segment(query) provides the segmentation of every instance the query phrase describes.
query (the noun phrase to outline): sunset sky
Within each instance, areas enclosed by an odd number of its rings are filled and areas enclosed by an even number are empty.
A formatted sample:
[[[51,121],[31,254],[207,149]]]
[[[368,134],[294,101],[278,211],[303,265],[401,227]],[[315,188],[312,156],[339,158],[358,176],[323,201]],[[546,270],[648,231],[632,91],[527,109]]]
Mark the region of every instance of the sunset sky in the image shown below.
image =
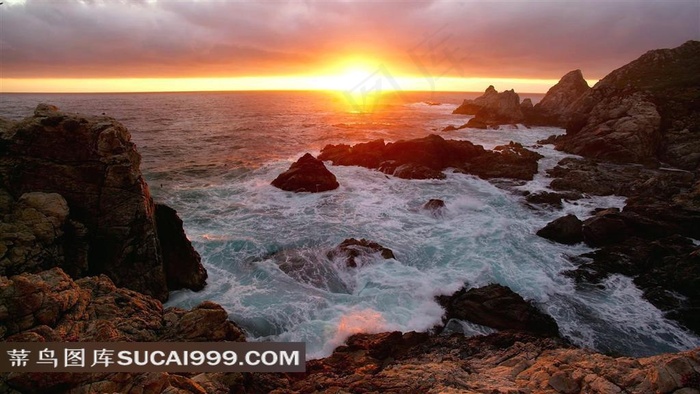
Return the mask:
[[[499,90],[514,88],[521,92],[544,92],[568,71],[579,68],[591,83],[651,49],[677,46],[690,39],[700,39],[700,0],[622,1],[428,1],[424,2],[370,1],[361,2],[177,0],[5,0],[0,7],[1,92],[226,90],[351,89],[369,78],[382,78],[385,87],[407,90],[437,90],[482,91],[491,83]]]

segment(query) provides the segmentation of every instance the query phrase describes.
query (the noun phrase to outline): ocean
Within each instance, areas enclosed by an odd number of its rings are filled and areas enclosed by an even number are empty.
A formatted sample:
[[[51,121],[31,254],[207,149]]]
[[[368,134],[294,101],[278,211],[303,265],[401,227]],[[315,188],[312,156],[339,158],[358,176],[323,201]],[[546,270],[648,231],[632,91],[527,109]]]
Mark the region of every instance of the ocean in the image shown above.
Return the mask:
[[[0,94],[0,116],[16,119],[31,115],[38,102],[50,103],[67,112],[110,115],[127,126],[143,158],[141,168],[155,200],[174,207],[184,221],[185,229],[209,273],[208,285],[201,292],[175,291],[166,305],[190,308],[207,299],[221,304],[253,341],[305,341],[309,358],[324,357],[353,333],[368,332],[426,330],[439,323],[443,312],[434,296],[452,293],[465,284],[473,288],[491,283],[506,285],[554,317],[564,337],[577,345],[612,354],[640,356],[700,347],[700,339],[663,317],[663,313],[644,300],[630,278],[614,274],[599,286],[578,285],[560,273],[574,267],[568,258],[592,250],[584,245],[568,246],[555,244],[534,234],[549,221],[569,213],[585,218],[596,207],[623,207],[623,197],[594,197],[565,204],[562,209],[526,206],[521,192],[547,190],[546,170],[568,155],[535,143],[564,129],[511,127],[503,130],[443,130],[447,125],[460,126],[470,117],[450,114],[463,99],[480,95],[475,93],[408,92],[374,97],[363,103],[350,96],[329,92],[225,92],[217,93],[71,94]],[[453,139],[466,139],[489,148],[514,140],[546,156],[539,163],[540,172],[532,182],[481,179],[448,171],[445,180],[403,180],[364,168],[327,165],[341,184],[338,190],[316,194],[294,194],[274,188],[269,183],[304,153],[318,154],[326,144],[363,142],[380,138],[390,141],[422,137],[432,133]],[[369,239],[393,250],[396,259],[365,261],[354,269],[324,258],[329,249],[350,237]],[[304,272],[288,276],[271,255],[284,250],[308,257]],[[471,335],[489,333],[490,329],[465,322],[451,321],[447,329]],[[446,201],[445,215],[434,217],[419,208],[432,197]],[[538,101],[543,95],[520,95]]]

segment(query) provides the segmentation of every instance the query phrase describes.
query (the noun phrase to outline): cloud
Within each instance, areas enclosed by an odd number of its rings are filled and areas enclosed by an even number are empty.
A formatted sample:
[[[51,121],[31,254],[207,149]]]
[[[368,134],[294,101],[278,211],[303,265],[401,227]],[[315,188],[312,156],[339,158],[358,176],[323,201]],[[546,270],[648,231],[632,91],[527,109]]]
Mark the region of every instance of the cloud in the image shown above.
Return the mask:
[[[557,78],[572,69],[581,68],[588,78],[599,78],[651,49],[677,46],[689,39],[700,39],[700,4],[696,1],[552,1],[522,2],[508,1],[354,2],[273,1],[269,2],[193,1],[126,1],[74,0],[54,1],[28,0],[0,6],[1,30],[0,45],[2,78],[62,77],[168,77],[282,75],[307,73],[323,69],[347,56],[363,56],[400,73],[485,77],[538,78]]]

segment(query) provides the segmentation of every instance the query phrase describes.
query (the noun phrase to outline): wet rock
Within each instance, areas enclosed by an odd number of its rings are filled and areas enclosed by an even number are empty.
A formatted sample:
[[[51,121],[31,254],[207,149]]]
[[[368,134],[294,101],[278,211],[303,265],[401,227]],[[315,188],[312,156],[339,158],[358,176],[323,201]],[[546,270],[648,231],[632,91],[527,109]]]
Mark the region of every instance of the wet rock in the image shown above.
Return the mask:
[[[432,216],[438,217],[442,216],[445,211],[446,207],[445,202],[440,199],[431,199],[423,205],[422,209],[429,212]]]
[[[550,192],[545,191],[541,192],[526,195],[526,201],[531,204],[544,205],[549,205],[558,208],[562,208],[562,200],[569,200],[571,201],[580,199],[582,196],[579,194],[574,192],[562,193]]]
[[[447,168],[454,168],[459,172],[473,174],[486,179],[502,177],[521,179],[531,179],[537,171],[537,162],[542,156],[515,143],[497,147],[492,151],[488,151],[479,145],[475,145],[468,141],[446,140],[436,134],[422,138],[385,144],[383,139],[353,146],[343,145],[327,145],[321,152],[318,159],[331,161],[337,165],[356,165],[380,170],[386,173],[413,179],[442,178],[441,171]]]
[[[337,189],[339,186],[335,176],[329,171],[321,161],[315,158],[311,154],[307,153],[296,162],[292,164],[288,170],[281,174],[274,180],[272,181],[272,185],[285,191],[302,192],[310,192],[314,193],[327,191]]]
[[[556,219],[548,224],[537,232],[538,236],[563,244],[575,244],[583,241],[584,237],[582,228],[584,223],[574,215],[570,214]]]
[[[619,165],[598,160],[567,158],[560,161],[556,167],[547,171],[548,175],[554,178],[549,186],[556,191],[574,191],[580,193],[598,195],[647,196],[664,199],[672,197],[679,193],[692,187],[694,180],[694,174],[686,171],[682,171],[647,168],[640,166]]]
[[[375,242],[364,239],[365,238],[358,240],[354,238],[350,238],[345,240],[335,248],[327,253],[328,259],[334,259],[340,256],[344,257],[346,262],[346,267],[358,267],[358,261],[364,256],[378,254],[384,259],[394,259],[395,257],[393,251]]]
[[[379,169],[384,172],[403,179],[444,179],[446,178],[445,174],[438,170],[433,169],[426,166],[418,165],[412,163],[408,163],[399,166],[392,170],[389,170],[389,165]]]
[[[447,310],[443,320],[455,319],[466,320],[478,324],[502,330],[517,330],[545,336],[559,336],[558,327],[556,323],[550,316],[543,313],[507,287],[496,284],[492,284],[484,287],[468,289],[464,288],[450,296],[441,296],[437,298],[439,303]]]
[[[595,247],[617,243],[627,238],[629,232],[624,219],[620,217],[620,213],[611,212],[606,210],[600,212],[591,218],[587,219],[583,222],[582,231],[583,240],[590,246]]]

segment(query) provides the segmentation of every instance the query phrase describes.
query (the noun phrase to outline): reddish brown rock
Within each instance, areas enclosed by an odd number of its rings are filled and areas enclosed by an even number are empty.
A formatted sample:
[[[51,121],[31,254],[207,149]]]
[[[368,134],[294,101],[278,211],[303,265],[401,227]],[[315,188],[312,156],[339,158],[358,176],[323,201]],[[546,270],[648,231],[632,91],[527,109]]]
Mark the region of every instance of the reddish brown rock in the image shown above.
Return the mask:
[[[321,161],[307,153],[296,162],[292,164],[288,170],[281,174],[274,180],[272,181],[272,185],[283,190],[297,192],[310,192],[314,193],[327,191],[337,189],[339,186],[335,176],[329,171]]]

